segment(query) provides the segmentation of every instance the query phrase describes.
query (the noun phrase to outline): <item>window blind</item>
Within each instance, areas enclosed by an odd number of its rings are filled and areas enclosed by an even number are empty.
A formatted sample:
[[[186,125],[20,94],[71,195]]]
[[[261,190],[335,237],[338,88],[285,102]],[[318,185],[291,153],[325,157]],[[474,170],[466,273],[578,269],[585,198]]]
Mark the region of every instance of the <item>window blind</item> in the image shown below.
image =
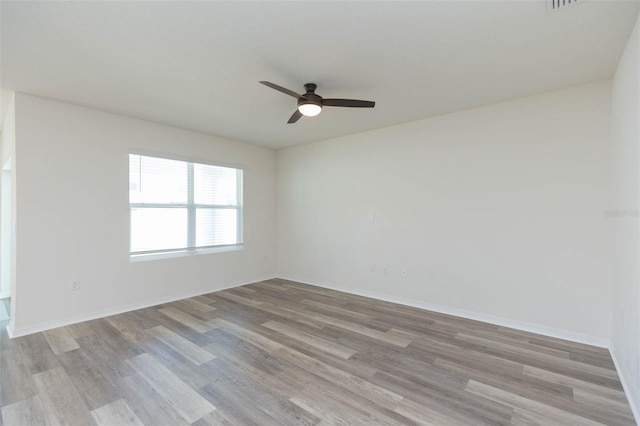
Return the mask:
[[[243,244],[243,208],[243,170],[239,169],[135,154],[129,154],[130,255],[185,250],[195,250],[201,248]]]

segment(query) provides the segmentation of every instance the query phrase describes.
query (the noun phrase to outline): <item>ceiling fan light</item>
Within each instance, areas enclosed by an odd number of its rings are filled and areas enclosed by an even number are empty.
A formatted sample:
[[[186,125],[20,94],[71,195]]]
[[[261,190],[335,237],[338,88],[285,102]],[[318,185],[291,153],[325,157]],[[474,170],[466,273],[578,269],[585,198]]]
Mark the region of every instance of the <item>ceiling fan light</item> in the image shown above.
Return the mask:
[[[317,115],[321,112],[322,108],[320,105],[313,103],[307,103],[305,104],[300,104],[298,107],[298,111],[305,116],[312,117]]]

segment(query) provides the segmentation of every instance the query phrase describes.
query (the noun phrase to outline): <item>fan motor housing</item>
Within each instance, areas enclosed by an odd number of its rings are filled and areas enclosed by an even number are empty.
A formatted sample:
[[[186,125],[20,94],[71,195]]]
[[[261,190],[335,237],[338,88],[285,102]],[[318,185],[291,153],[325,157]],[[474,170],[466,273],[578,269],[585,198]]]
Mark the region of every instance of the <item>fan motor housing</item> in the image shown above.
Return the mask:
[[[319,106],[322,107],[323,105],[321,96],[311,93],[307,93],[298,99],[298,106],[308,104],[314,104]]]

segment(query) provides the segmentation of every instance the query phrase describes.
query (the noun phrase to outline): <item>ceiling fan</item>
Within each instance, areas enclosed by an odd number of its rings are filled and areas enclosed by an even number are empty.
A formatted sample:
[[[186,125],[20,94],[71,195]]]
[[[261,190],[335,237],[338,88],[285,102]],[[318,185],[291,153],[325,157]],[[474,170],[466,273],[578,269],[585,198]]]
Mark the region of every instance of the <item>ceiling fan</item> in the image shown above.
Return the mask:
[[[319,114],[324,106],[365,108],[373,108],[376,102],[370,101],[347,99],[335,99],[323,98],[315,93],[317,85],[313,83],[308,83],[304,85],[306,92],[303,94],[299,94],[291,90],[267,81],[261,81],[259,82],[271,88],[296,98],[298,105],[297,109],[289,119],[287,123],[291,124],[297,122],[303,115],[311,117]]]

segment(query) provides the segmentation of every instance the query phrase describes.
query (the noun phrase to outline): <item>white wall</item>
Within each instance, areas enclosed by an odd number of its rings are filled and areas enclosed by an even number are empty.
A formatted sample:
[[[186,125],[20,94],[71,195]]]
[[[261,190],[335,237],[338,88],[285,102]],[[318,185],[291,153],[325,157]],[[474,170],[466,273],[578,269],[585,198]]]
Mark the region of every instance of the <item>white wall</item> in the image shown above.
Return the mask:
[[[15,214],[15,185],[13,161],[16,134],[15,123],[15,99],[12,93],[2,92],[2,102],[7,108],[2,110],[2,132],[1,136],[2,144],[0,160],[0,177],[2,181],[0,187],[0,298],[10,297],[12,288],[12,277],[15,265],[15,258],[14,254],[15,240],[12,230],[12,219]]]
[[[311,283],[413,303],[439,306],[488,318],[507,319],[509,323],[530,324],[542,330],[608,339],[611,331],[611,222],[602,212],[608,207],[610,178],[610,82],[600,82],[387,128],[278,151],[278,251],[278,275]]]
[[[0,258],[0,299],[9,298],[11,293],[11,258],[12,236],[11,228],[12,216],[11,214],[12,206],[11,200],[12,194],[11,188],[12,184],[10,163],[6,165],[7,169],[0,170]]]
[[[640,188],[640,25],[637,21],[613,80],[612,113],[613,147],[613,190],[614,196],[612,207],[621,211],[623,215],[614,219],[615,243],[615,266],[613,294],[613,350],[619,362],[621,373],[626,379],[630,399],[636,402],[636,411],[640,406],[640,227],[640,220],[638,216]]]
[[[17,225],[17,277],[14,314],[15,334],[22,334],[45,327],[174,298],[178,298],[271,277],[274,273],[275,217],[275,153],[271,150],[23,94],[16,93]],[[245,171],[245,242],[243,251],[229,252],[133,263],[129,262],[128,155],[129,149],[151,151],[206,161],[241,165]],[[71,282],[80,280],[79,291],[70,291]]]
[[[2,141],[2,154],[0,157],[0,180],[2,180],[0,187],[0,299],[3,299],[11,295],[11,183],[11,162],[15,146],[16,135],[15,106],[13,95],[7,96],[3,93],[0,97],[3,98],[1,104],[6,105],[6,109],[1,109],[2,129],[1,139]],[[5,100],[8,96],[9,100]]]

